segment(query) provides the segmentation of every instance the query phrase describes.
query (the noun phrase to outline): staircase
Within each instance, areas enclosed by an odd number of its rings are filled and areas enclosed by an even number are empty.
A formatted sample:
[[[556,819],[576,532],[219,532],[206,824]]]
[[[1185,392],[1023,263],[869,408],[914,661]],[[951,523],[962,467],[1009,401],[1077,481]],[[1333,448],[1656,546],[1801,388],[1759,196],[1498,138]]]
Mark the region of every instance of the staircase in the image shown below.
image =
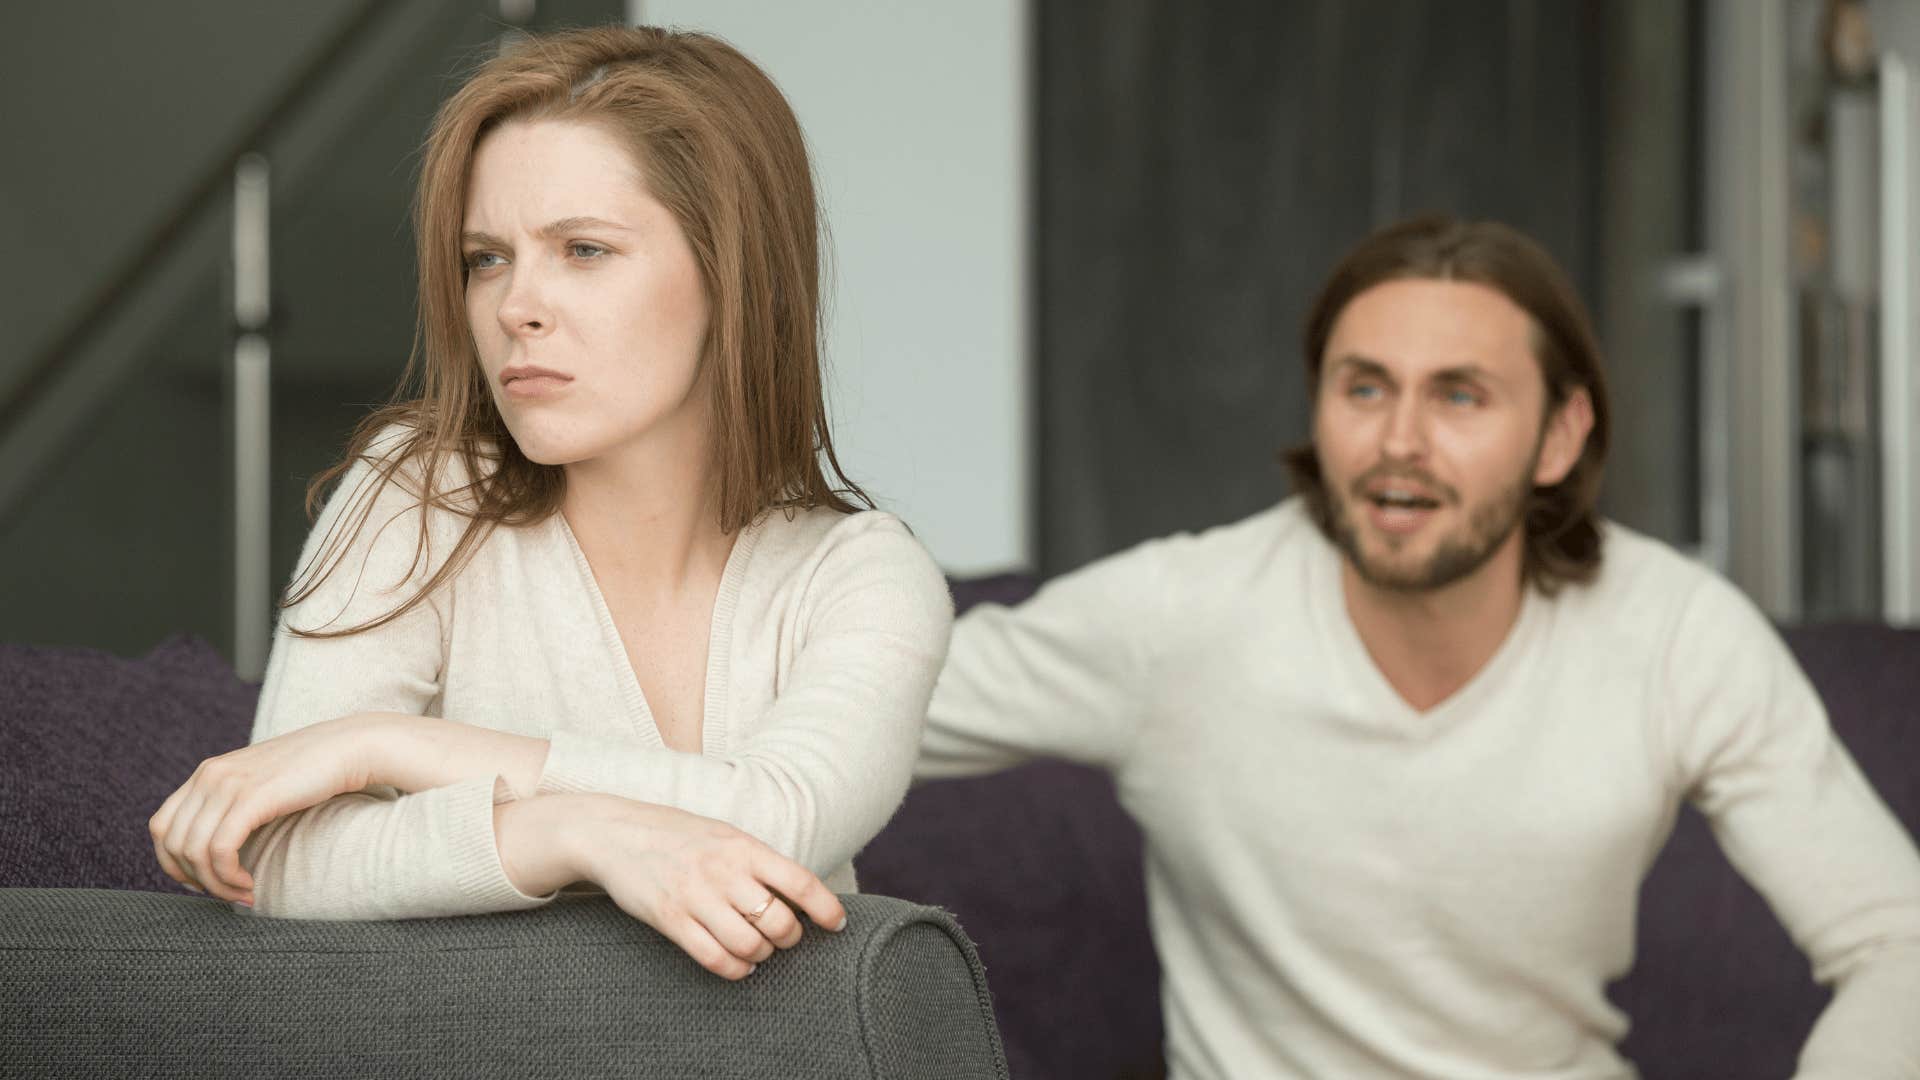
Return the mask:
[[[498,4],[476,0],[313,0],[297,5],[191,0],[164,5],[129,5],[106,24],[83,7],[30,4],[14,17],[0,49],[0,95],[28,105],[0,110],[0,228],[11,240],[0,286],[0,316],[11,331],[0,357],[0,641],[142,652],[173,633],[197,634],[235,655],[230,257],[232,163],[254,150],[271,160],[273,341],[270,574],[276,590],[290,578],[307,526],[303,508],[306,479],[336,459],[351,424],[392,390],[413,337],[413,273],[408,211],[416,155],[435,108],[511,29]],[[526,26],[534,30],[618,20],[625,12],[619,0],[548,0],[535,6]],[[75,42],[85,42],[88,62],[77,65]]]

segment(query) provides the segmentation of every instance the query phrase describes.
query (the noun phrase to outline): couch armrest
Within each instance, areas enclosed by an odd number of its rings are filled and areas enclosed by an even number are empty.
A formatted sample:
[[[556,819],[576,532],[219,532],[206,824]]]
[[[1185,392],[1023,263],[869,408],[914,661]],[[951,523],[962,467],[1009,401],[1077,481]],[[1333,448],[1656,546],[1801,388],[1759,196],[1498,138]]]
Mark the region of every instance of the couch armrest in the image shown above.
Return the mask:
[[[844,896],[850,925],[838,936],[809,928],[802,945],[774,957],[740,983],[728,983],[700,969],[667,940],[600,897],[566,898],[536,911],[449,919],[358,923],[273,920],[245,915],[213,900],[158,894],[84,889],[0,889],[0,1073],[9,1077],[347,1075],[425,1076],[1006,1078],[1007,1070],[974,946],[945,911],[878,896]]]

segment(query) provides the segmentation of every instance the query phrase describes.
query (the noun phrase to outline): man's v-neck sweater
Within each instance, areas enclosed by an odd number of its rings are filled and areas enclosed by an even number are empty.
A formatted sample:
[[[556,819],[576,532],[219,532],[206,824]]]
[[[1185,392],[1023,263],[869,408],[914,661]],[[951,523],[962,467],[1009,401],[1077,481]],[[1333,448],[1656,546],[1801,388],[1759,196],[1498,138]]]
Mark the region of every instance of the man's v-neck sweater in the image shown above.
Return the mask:
[[[415,468],[402,467],[404,482],[379,485],[372,466],[361,461],[348,473],[311,531],[301,566],[323,555],[335,523],[371,504],[364,526],[323,585],[282,614],[259,701],[252,741],[358,711],[390,711],[443,717],[551,742],[537,792],[605,792],[727,821],[814,870],[837,892],[856,888],[850,860],[886,823],[907,789],[928,699],[946,648],[953,611],[943,575],[901,521],[884,512],[771,511],[737,534],[714,604],[708,645],[701,754],[665,747],[591,569],[561,514],[529,527],[496,527],[449,584],[388,625],[340,638],[305,638],[290,631],[349,627],[394,610],[443,563],[467,520],[447,509],[425,510],[428,554],[415,559],[422,521]],[[262,827],[242,851],[262,914],[309,918],[392,918],[491,912],[543,903],[516,890],[502,869],[493,830],[493,805],[513,795],[491,772],[434,790],[406,793],[380,788],[338,797]]]
[[[1122,803],[1144,830],[1150,919],[1162,965],[1168,1057],[1175,1080],[1386,1077],[1593,1078],[1631,1075],[1614,1048],[1627,1026],[1604,988],[1632,965],[1637,893],[1685,798],[1704,811],[1733,864],[1765,896],[1822,979],[1839,988],[1804,1052],[1803,1077],[1920,1076],[1920,854],[1833,736],[1819,699],[1771,627],[1733,587],[1660,544],[1610,525],[1598,580],[1548,597],[1531,590],[1500,649],[1464,688],[1425,713],[1409,707],[1373,663],[1345,608],[1340,555],[1294,500],[1238,524],[1148,543],[1056,580],[1019,608],[979,607],[960,620],[932,703],[920,776],[978,773],[1036,756],[1065,757],[1111,769]]]

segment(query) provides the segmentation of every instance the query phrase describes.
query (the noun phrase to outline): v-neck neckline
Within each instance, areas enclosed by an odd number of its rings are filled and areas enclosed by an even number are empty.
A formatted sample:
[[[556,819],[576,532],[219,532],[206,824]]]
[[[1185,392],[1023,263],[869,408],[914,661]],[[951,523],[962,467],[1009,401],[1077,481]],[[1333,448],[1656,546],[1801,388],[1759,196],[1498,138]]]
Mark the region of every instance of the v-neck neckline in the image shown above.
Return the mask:
[[[1505,679],[1537,634],[1537,622],[1543,617],[1542,602],[1532,587],[1523,585],[1520,609],[1496,650],[1464,684],[1440,701],[1422,711],[1411,704],[1389,680],[1368,649],[1348,610],[1342,578],[1344,556],[1330,540],[1316,544],[1314,593],[1322,627],[1332,634],[1338,659],[1363,696],[1369,713],[1385,720],[1391,727],[1417,739],[1434,736],[1450,727]]]
[[[712,755],[727,752],[731,735],[727,728],[732,628],[740,589],[765,519],[764,514],[740,529],[728,554],[710,616],[703,688],[701,754]],[[563,513],[556,512],[552,517],[572,555],[581,582],[595,610],[601,633],[601,643],[615,672],[629,721],[640,739],[651,746],[668,750],[593,569]]]

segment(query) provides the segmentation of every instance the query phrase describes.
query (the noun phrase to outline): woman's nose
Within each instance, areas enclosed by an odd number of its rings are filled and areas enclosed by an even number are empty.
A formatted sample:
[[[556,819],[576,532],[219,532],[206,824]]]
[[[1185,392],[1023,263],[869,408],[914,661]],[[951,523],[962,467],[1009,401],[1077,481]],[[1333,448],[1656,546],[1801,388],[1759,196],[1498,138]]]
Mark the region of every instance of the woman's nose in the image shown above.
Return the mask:
[[[510,270],[511,276],[507,291],[497,312],[497,317],[503,330],[511,335],[537,334],[549,329],[552,323],[537,271],[530,267],[515,265]]]

